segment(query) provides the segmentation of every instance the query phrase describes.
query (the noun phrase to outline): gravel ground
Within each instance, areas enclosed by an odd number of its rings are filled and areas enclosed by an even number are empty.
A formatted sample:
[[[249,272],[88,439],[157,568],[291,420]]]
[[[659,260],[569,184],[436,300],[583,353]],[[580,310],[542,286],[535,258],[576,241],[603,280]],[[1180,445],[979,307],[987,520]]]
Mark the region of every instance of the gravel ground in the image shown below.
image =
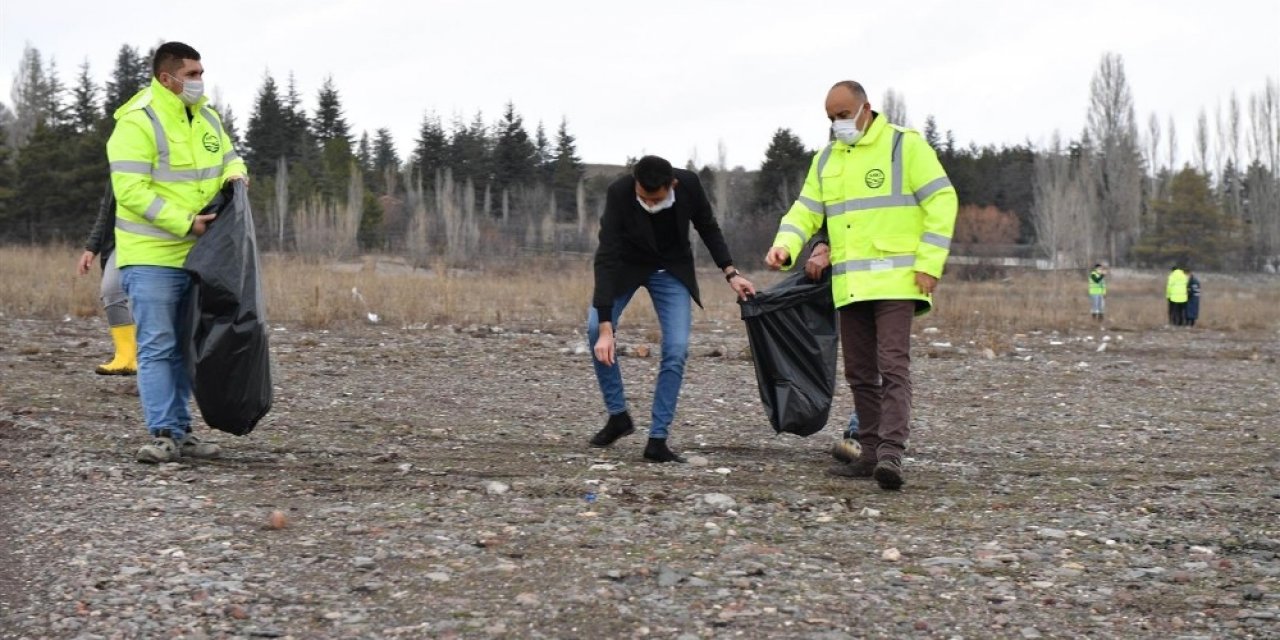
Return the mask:
[[[252,436],[222,438],[224,459],[144,467],[131,459],[144,438],[133,380],[91,374],[109,348],[101,322],[5,320],[0,336],[0,638],[633,638],[1279,638],[1280,627],[1280,340],[1276,334],[1217,333],[1211,330],[1005,336],[999,354],[964,336],[918,330],[915,343],[916,419],[904,491],[883,493],[872,482],[824,476],[838,423],[813,438],[774,437],[760,408],[740,326],[699,322],[672,444],[692,457],[689,465],[645,465],[639,434],[606,451],[584,446],[603,418],[592,374],[572,328],[366,327],[330,332],[280,328],[273,332],[277,406]],[[658,358],[627,357],[623,364],[637,416],[645,416]],[[842,388],[836,411],[846,417],[851,399]]]

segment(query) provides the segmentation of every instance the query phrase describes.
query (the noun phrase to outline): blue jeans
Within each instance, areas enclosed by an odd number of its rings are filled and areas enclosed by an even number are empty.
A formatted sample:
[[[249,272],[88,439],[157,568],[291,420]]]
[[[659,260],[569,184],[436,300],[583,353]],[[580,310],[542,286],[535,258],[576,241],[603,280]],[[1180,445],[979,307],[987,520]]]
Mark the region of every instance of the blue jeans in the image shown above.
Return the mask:
[[[858,438],[859,420],[856,411],[853,411],[845,432],[845,438],[855,440]]]
[[[1105,303],[1105,296],[1101,294],[1090,294],[1091,306],[1091,314],[1100,315],[1104,313]]]
[[[180,341],[184,334],[186,301],[191,285],[190,275],[178,268],[138,265],[121,269],[123,287],[128,296],[136,325],[138,370],[137,382],[147,429],[154,436],[168,430],[174,439],[183,439],[190,430],[191,422],[189,403],[191,395],[191,382]]]
[[[649,437],[666,439],[674,417],[687,359],[692,320],[692,301],[689,291],[679,279],[664,270],[652,273],[645,285],[650,295],[660,325],[662,338],[661,361],[653,399],[651,427]],[[617,361],[611,366],[606,366],[594,357],[594,347],[599,338],[599,314],[592,306],[588,321],[588,338],[592,349],[593,365],[608,413],[613,416],[628,410],[620,367]],[[616,337],[620,317],[637,290],[633,289],[620,295],[614,300],[611,320]]]

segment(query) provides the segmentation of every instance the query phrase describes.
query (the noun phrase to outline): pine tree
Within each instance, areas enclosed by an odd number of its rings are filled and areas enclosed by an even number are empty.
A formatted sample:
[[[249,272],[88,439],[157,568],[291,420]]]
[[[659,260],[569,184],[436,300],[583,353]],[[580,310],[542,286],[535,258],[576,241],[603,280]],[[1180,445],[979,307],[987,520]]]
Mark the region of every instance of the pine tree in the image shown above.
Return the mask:
[[[39,126],[56,127],[63,123],[62,88],[56,72],[56,66],[51,60],[47,65],[38,50],[28,45],[24,50],[11,91],[15,120],[9,133],[11,147],[17,149],[23,148]]]
[[[1188,166],[1173,177],[1168,198],[1153,201],[1157,228],[1145,235],[1133,251],[1139,260],[1149,265],[1158,266],[1175,262],[1196,267],[1213,269],[1223,266],[1226,257],[1233,255],[1239,250],[1240,244],[1234,233],[1238,226],[1237,221],[1222,211],[1215,200],[1209,185],[1209,178]]]
[[[757,211],[763,213],[776,214],[789,208],[798,196],[812,160],[813,153],[805,148],[801,140],[789,129],[781,128],[776,131],[766,152],[766,156],[756,181],[754,201],[754,206]]]
[[[455,181],[460,185],[470,178],[478,192],[482,191],[489,177],[490,139],[481,111],[477,113],[470,125],[464,124],[460,118],[455,118],[449,149],[449,166],[452,170]]]
[[[317,96],[317,108],[314,123],[314,136],[322,145],[331,140],[344,140],[349,147],[352,141],[349,127],[342,110],[340,97],[331,75],[325,81]]]
[[[9,235],[9,222],[12,210],[11,203],[15,194],[16,180],[13,164],[13,150],[9,145],[8,130],[14,119],[6,104],[0,103],[0,240]]]
[[[372,154],[371,158],[372,170],[379,176],[383,175],[387,170],[398,171],[400,164],[400,159],[396,150],[391,132],[386,128],[380,128],[376,130],[372,146]]]
[[[434,183],[436,171],[443,171],[448,161],[451,147],[450,142],[437,115],[433,113],[426,113],[419,130],[419,136],[412,157],[412,162],[423,182],[428,188]]]
[[[557,134],[553,179],[553,187],[556,198],[557,206],[561,214],[575,211],[576,193],[579,181],[585,176],[585,168],[577,154],[575,138],[569,133],[567,119],[562,119]]]
[[[91,77],[89,64],[87,61],[82,64],[75,88],[72,91],[71,122],[76,132],[83,134],[88,133],[95,129],[101,120],[101,114],[97,96],[98,90]]]
[[[256,99],[253,111],[250,117],[243,151],[251,176],[274,176],[279,158],[290,158],[290,144],[288,138],[288,119],[279,95],[277,86],[273,78],[269,75],[265,77]]]
[[[502,120],[498,123],[492,156],[493,187],[498,191],[532,183],[535,179],[537,167],[536,149],[524,128],[522,119],[516,111],[513,103],[507,102]]]
[[[543,124],[540,120],[536,129],[534,141],[535,155],[535,161],[537,169],[537,180],[543,184],[549,185],[553,182],[554,168],[554,156]]]
[[[112,117],[115,111],[139,91],[149,85],[152,73],[149,55],[141,54],[137,48],[123,44],[118,53],[111,77],[106,84],[103,105],[106,117]]]

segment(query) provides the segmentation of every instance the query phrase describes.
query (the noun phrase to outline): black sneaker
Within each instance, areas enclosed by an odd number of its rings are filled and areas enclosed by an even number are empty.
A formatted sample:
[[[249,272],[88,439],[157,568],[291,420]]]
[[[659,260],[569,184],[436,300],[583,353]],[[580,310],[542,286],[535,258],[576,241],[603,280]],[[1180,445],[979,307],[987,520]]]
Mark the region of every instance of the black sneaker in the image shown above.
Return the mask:
[[[666,439],[650,438],[647,444],[643,454],[644,459],[651,462],[660,463],[674,462],[679,463],[685,463],[686,459],[668,448]]]
[[[629,413],[625,411],[619,414],[611,415],[605,426],[590,439],[590,445],[598,447],[608,447],[621,438],[634,432],[635,428]]]
[[[875,461],[863,459],[856,459],[850,462],[846,462],[830,466],[827,470],[828,475],[852,478],[860,478],[864,479],[871,478],[877,465]]]
[[[875,467],[873,472],[873,476],[882,490],[899,490],[904,484],[902,462],[897,458],[884,458],[879,461]]]

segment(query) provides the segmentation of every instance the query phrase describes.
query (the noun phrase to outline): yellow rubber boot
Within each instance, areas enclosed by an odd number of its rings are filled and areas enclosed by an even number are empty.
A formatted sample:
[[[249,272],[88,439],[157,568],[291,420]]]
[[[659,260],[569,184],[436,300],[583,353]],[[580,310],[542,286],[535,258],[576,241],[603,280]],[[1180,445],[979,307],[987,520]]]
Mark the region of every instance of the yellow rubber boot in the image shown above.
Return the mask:
[[[135,325],[130,324],[111,327],[111,333],[115,347],[115,356],[111,362],[99,366],[94,370],[98,375],[137,375],[136,354],[137,348],[136,344]]]

